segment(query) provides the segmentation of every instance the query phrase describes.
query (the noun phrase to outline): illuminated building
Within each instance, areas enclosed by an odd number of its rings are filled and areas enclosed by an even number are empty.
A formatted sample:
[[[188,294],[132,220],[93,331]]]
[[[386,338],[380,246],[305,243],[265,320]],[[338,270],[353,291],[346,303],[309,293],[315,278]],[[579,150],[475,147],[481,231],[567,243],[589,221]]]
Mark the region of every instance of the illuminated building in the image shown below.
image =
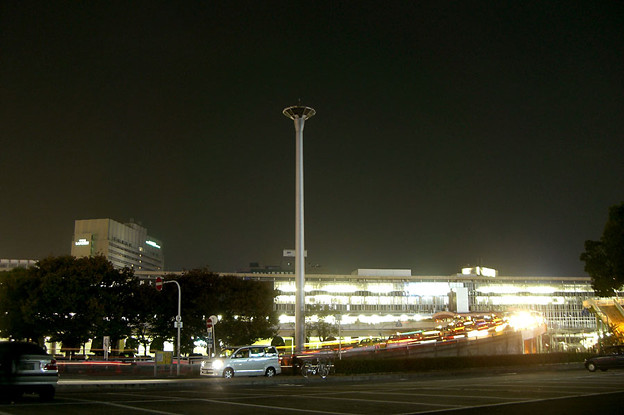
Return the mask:
[[[99,254],[104,256],[112,263],[115,268],[121,268],[128,267],[137,271],[162,271],[164,267],[164,259],[161,241],[148,235],[147,229],[133,222],[124,224],[111,219],[90,219],[86,220],[76,220],[70,255],[77,257],[93,256]]]
[[[450,276],[411,276],[411,270],[360,270],[348,275],[307,274],[305,285],[305,305],[318,305],[340,316],[342,333],[347,336],[385,336],[402,331],[436,326],[432,318],[437,313],[448,311],[467,314],[510,313],[520,311],[537,312],[543,316],[548,329],[544,349],[557,350],[586,347],[586,340],[596,335],[597,325],[595,317],[582,303],[595,296],[589,277],[501,276],[494,270],[487,269],[479,274],[464,271]],[[261,273],[239,273],[230,275],[273,282],[278,294],[275,300],[275,307],[280,320],[280,335],[290,336],[294,327],[295,301],[295,279],[293,274]],[[330,315],[325,321],[335,324],[335,318]]]
[[[306,304],[315,304],[334,310],[336,314],[340,314],[343,333],[359,336],[366,335],[386,335],[399,331],[420,328],[436,314],[445,311],[479,314],[497,313],[501,314],[524,310],[542,313],[548,328],[548,348],[555,349],[580,348],[584,339],[596,335],[596,318],[583,305],[583,301],[594,297],[590,279],[586,277],[566,277],[500,276],[491,269],[480,275],[464,272],[450,276],[412,276],[410,270],[359,270],[350,275],[308,275],[305,286]],[[282,275],[265,275],[261,277],[256,274],[256,278],[273,280],[278,293],[275,306],[284,329],[293,322],[295,285],[292,276]]]

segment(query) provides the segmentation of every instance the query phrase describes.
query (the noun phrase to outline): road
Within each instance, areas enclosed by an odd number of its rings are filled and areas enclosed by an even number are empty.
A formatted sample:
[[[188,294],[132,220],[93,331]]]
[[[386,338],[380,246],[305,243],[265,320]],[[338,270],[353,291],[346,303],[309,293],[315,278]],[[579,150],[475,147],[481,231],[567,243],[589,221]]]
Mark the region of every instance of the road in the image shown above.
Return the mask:
[[[53,402],[45,403],[28,396],[16,403],[0,405],[0,415],[35,414],[121,414],[270,414],[381,414],[388,415],[411,414],[512,414],[535,415],[544,413],[553,414],[620,413],[624,400],[624,370],[590,373],[580,367],[563,370],[559,368],[534,371],[509,371],[497,374],[424,374],[402,378],[381,376],[367,381],[345,381],[337,377],[324,381],[302,382],[300,378],[279,377],[279,383],[268,379],[256,379],[256,383],[229,381],[222,379],[210,382],[198,381],[192,384],[169,385],[166,389],[136,385],[130,387],[109,387],[85,391],[60,390]]]

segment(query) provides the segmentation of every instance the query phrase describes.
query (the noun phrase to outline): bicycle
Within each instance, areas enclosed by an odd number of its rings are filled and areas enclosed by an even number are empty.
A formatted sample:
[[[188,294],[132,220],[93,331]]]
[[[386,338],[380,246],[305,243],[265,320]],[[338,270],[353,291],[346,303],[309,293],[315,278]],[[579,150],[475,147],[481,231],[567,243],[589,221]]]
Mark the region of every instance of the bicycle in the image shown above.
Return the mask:
[[[306,378],[318,374],[322,379],[326,379],[330,372],[332,366],[330,362],[326,360],[322,360],[317,358],[315,363],[308,361],[304,362],[301,367],[301,374]]]

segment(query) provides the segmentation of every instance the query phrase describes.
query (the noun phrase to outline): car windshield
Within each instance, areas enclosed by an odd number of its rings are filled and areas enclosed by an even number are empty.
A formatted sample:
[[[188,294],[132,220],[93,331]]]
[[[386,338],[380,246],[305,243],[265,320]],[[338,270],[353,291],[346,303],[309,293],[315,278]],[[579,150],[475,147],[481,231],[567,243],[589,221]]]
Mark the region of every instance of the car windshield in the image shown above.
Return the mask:
[[[221,350],[219,357],[225,358],[230,356],[239,348],[225,348]]]

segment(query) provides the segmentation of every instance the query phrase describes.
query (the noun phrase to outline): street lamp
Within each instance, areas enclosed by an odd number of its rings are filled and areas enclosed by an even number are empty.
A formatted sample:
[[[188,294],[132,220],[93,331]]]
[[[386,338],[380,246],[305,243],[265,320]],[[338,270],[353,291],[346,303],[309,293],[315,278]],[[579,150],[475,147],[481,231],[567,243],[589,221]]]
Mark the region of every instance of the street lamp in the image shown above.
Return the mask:
[[[304,349],[305,337],[305,293],[304,289],[305,285],[304,240],[304,218],[303,165],[303,131],[305,121],[315,115],[315,110],[309,107],[299,105],[285,108],[282,113],[287,117],[293,120],[296,132],[296,229],[295,264],[296,302],[295,303],[295,349],[297,353],[301,353]]]

